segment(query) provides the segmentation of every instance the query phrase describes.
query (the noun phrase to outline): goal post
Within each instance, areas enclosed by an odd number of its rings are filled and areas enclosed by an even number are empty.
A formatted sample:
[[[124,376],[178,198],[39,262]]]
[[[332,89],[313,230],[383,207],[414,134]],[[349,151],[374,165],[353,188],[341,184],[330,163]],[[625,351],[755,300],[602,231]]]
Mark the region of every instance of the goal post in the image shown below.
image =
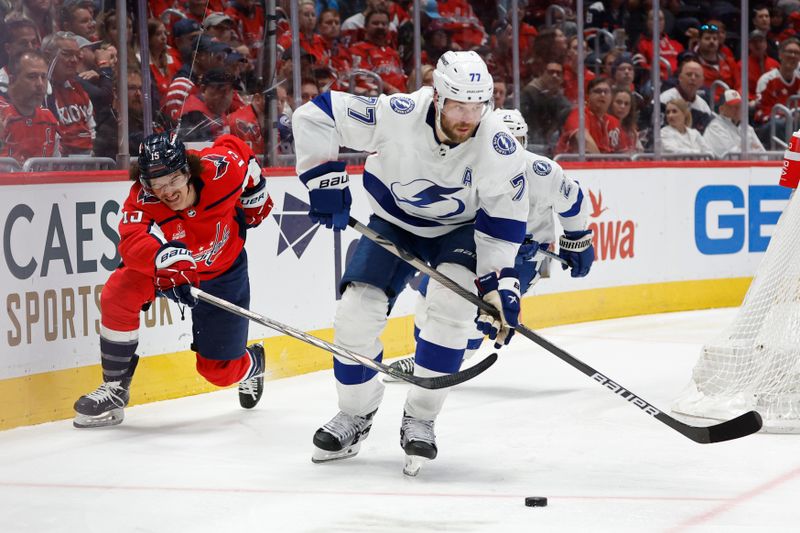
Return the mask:
[[[758,410],[764,421],[763,431],[775,433],[800,433],[800,244],[800,199],[793,193],[779,220],[769,244],[735,319],[719,336],[704,346],[692,373],[692,380],[672,407],[673,413],[699,419],[726,420],[749,410]],[[786,167],[780,184],[785,185]],[[798,186],[795,180],[791,187]]]

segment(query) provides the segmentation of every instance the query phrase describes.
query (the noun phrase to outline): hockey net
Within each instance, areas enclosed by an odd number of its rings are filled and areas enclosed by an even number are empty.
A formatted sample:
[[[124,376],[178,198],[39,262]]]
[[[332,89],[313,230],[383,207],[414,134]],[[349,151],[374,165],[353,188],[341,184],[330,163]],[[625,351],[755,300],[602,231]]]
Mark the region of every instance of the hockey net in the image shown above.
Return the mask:
[[[800,433],[800,247],[796,244],[800,229],[800,201],[795,193],[781,216],[772,238],[734,321],[718,338],[703,347],[699,360],[693,370],[692,381],[673,407],[675,413],[701,419],[727,420],[751,409],[760,412],[764,421],[764,431],[775,433]]]

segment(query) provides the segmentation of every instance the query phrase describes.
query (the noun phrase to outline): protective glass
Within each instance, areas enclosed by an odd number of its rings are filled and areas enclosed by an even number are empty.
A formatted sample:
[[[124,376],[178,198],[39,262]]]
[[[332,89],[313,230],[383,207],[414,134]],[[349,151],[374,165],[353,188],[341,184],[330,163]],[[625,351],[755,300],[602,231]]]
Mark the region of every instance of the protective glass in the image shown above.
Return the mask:
[[[450,121],[475,123],[480,121],[486,114],[492,110],[493,106],[491,101],[483,102],[476,102],[470,103],[451,100],[446,100],[442,109],[442,115],[446,116]]]

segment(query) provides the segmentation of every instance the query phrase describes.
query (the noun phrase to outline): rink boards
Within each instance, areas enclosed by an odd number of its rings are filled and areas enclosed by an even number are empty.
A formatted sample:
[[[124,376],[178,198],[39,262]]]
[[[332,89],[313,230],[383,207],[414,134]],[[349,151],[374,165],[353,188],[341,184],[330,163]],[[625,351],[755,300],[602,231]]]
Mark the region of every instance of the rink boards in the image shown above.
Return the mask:
[[[590,225],[594,231],[597,260],[588,278],[573,280],[557,266],[525,301],[523,319],[531,328],[638,314],[739,305],[790,192],[777,186],[778,164],[715,163],[711,164],[635,164],[572,165],[568,172],[580,182],[592,207]],[[5,304],[0,323],[1,345],[0,370],[0,429],[71,417],[74,399],[99,385],[99,294],[109,274],[120,263],[117,252],[119,211],[130,185],[122,173],[66,174],[2,175],[0,202],[3,230],[2,294]],[[352,229],[339,234],[311,224],[307,216],[307,193],[290,171],[270,171],[269,189],[276,205],[270,219],[247,234],[253,310],[331,341],[338,283],[358,236]],[[139,353],[146,358],[136,372],[132,403],[140,403],[200,393],[215,389],[195,373],[189,320],[182,320],[175,304],[161,300],[142,316]],[[265,339],[271,380],[332,367],[330,355],[251,323],[250,339]],[[413,349],[412,327],[413,293],[408,290],[399,298],[384,336],[386,358],[408,353]],[[353,169],[354,216],[365,222],[370,212],[357,170]]]

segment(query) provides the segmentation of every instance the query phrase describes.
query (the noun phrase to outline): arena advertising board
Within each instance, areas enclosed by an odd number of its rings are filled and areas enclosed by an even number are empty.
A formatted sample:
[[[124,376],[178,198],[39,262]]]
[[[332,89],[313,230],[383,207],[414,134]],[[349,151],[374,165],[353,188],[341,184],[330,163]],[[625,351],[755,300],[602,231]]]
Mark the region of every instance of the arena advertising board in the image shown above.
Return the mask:
[[[597,260],[590,276],[576,281],[555,265],[551,279],[534,287],[541,294],[659,282],[752,276],[788,194],[776,184],[778,167],[698,168],[640,168],[573,170],[569,173],[581,182],[591,206],[590,225],[594,229]],[[0,215],[3,227],[2,299],[6,302],[0,323],[2,349],[0,379],[98,364],[99,293],[110,272],[119,264],[117,224],[129,181],[94,182],[53,184],[0,185]],[[342,272],[359,236],[351,229],[338,234],[311,223],[307,216],[307,192],[295,177],[270,177],[270,192],[276,205],[271,216],[260,228],[249,231],[247,245],[254,310],[287,324],[309,331],[331,328]],[[189,319],[183,320],[176,304],[161,299],[143,314],[139,353],[146,356],[187,350],[191,341]],[[370,209],[357,176],[353,176],[354,216],[366,223]],[[397,302],[392,316],[413,314],[414,294],[407,290]],[[270,337],[277,334],[252,323],[250,338]]]

